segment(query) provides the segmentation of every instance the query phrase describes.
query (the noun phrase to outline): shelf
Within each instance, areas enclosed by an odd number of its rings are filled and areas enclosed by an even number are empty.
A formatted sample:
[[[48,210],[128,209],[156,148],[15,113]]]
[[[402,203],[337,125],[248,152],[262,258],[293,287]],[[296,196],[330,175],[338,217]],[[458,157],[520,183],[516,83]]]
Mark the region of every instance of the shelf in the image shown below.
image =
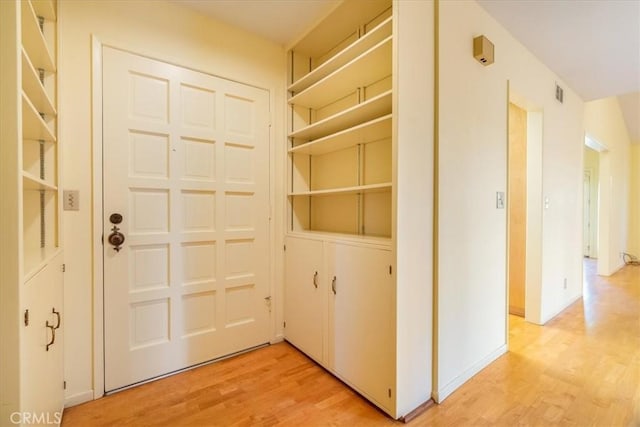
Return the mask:
[[[56,115],[56,111],[51,100],[47,94],[40,80],[37,72],[31,63],[24,49],[22,49],[22,87],[27,96],[34,106],[37,111],[46,114],[44,115],[54,116]]]
[[[389,36],[359,56],[296,95],[289,99],[289,104],[315,109],[323,107],[348,94],[354,92],[357,88],[368,86],[390,75],[391,71],[392,36]]]
[[[56,17],[55,8],[52,0],[31,0],[36,16],[42,16],[46,20],[51,21],[55,21]]]
[[[390,17],[384,21],[352,44],[294,83],[287,88],[291,92],[297,93],[307,88],[321,80],[358,57],[391,35],[392,31],[392,18]]]
[[[23,90],[22,97],[22,127],[23,139],[40,140],[54,142],[56,141],[55,137],[27,96]]]
[[[334,47],[343,41],[351,34],[355,33],[358,28],[371,22],[387,11],[389,15],[392,3],[390,0],[367,0],[365,1],[351,1],[343,2],[337,7],[313,29],[292,46],[292,51],[311,57],[317,57],[327,52],[328,48]]]
[[[53,191],[57,191],[57,186],[50,184],[43,180],[27,172],[23,171],[22,176],[23,174],[23,190],[38,190]]]
[[[36,69],[43,69],[50,72],[55,72],[55,67],[53,59],[39,26],[37,18],[29,1],[21,1],[22,7],[22,44],[31,62]]]
[[[319,155],[333,152],[365,143],[379,140],[391,137],[391,123],[392,115],[389,114],[381,117],[339,132],[292,148],[288,151],[291,153],[314,155]]]
[[[25,252],[23,269],[24,271],[23,282],[27,282],[36,274],[50,263],[52,259],[58,255],[61,249],[58,247],[46,247],[32,250]]]
[[[352,194],[365,193],[384,192],[390,190],[393,185],[390,183],[383,183],[379,184],[375,184],[359,186],[338,188],[332,189],[297,192],[292,192],[287,195],[291,197],[302,196],[324,196],[333,195]]]
[[[293,237],[298,237],[323,241],[340,242],[346,242],[357,243],[367,247],[372,246],[378,246],[382,248],[390,248],[392,241],[391,237],[372,236],[368,235],[354,234],[340,233],[318,230],[306,229],[304,230],[290,231],[285,235]]]
[[[311,140],[326,136],[384,115],[390,114],[392,110],[392,91],[387,91],[366,101],[327,118],[305,127],[289,134],[291,138]]]

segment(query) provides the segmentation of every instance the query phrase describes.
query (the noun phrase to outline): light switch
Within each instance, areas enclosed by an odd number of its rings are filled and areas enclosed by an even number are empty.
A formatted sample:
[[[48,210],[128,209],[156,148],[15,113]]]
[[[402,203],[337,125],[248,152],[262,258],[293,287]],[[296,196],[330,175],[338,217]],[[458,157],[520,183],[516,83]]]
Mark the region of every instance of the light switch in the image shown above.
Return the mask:
[[[496,192],[496,208],[499,209],[504,209],[505,207],[505,193],[503,192]]]
[[[68,210],[79,211],[79,190],[63,190],[63,209]]]

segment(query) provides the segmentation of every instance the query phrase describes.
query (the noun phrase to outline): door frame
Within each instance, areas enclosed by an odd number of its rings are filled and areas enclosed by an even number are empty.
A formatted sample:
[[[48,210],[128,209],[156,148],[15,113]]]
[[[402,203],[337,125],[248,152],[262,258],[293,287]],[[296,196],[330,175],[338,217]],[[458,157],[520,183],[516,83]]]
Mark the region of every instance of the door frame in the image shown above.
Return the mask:
[[[269,253],[268,289],[272,298],[271,317],[269,323],[270,344],[283,340],[276,323],[281,316],[280,290],[275,287],[279,274],[275,266],[280,265],[277,249],[279,240],[277,232],[281,227],[274,211],[277,179],[276,178],[276,148],[273,121],[273,112],[276,108],[273,90],[253,84],[216,75],[209,72],[188,67],[159,58],[138,53],[111,43],[103,43],[96,35],[91,36],[91,81],[92,101],[91,105],[92,145],[92,257],[93,325],[92,329],[93,395],[94,400],[105,396],[104,325],[104,299],[103,226],[103,135],[102,118],[103,112],[102,69],[103,65],[102,56],[103,47],[107,47],[191,70],[267,91],[269,98],[268,104],[269,112],[269,148],[269,183],[268,187],[269,209],[268,241]]]

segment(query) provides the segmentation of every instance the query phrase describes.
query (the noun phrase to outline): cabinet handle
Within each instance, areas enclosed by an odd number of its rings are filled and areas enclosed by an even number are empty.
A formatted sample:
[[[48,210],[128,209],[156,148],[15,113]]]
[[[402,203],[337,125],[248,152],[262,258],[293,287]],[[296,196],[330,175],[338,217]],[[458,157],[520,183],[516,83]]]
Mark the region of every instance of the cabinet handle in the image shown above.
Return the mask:
[[[46,351],[49,351],[49,347],[53,345],[55,342],[56,335],[55,334],[56,327],[54,325],[50,325],[48,320],[47,322],[46,320],[46,327],[50,329],[52,334],[51,341],[47,343],[46,347]]]
[[[332,280],[332,281],[331,285],[333,294],[336,295],[337,291],[336,290],[336,276],[334,276]]]
[[[313,276],[313,284],[316,289],[318,288],[318,272],[316,271]]]
[[[55,307],[52,308],[52,313],[56,315],[57,320],[54,329],[59,329],[61,324],[61,319],[60,312],[55,310]]]

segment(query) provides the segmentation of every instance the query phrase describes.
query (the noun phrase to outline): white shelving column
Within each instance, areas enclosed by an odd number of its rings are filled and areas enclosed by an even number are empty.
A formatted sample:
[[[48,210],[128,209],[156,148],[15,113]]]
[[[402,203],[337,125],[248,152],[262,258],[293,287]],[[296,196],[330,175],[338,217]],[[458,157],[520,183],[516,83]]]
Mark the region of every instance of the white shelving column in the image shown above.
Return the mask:
[[[372,402],[391,415],[396,417],[395,354],[394,350],[395,330],[392,221],[392,198],[394,187],[392,171],[393,95],[392,81],[393,33],[392,5],[390,0],[346,0],[289,50],[288,104],[291,112],[288,139],[289,180],[287,189],[289,220],[285,258],[285,338]]]
[[[64,394],[62,347],[63,257],[59,239],[60,220],[59,167],[59,144],[57,140],[57,111],[56,46],[57,42],[56,5],[54,0],[8,0],[0,2],[0,12],[3,31],[2,44],[2,91],[0,119],[3,135],[1,152],[2,172],[1,195],[3,233],[1,262],[2,294],[0,300],[2,316],[2,349],[1,424],[8,422],[29,423],[27,419],[8,418],[13,413],[43,414],[50,423],[60,423]]]

